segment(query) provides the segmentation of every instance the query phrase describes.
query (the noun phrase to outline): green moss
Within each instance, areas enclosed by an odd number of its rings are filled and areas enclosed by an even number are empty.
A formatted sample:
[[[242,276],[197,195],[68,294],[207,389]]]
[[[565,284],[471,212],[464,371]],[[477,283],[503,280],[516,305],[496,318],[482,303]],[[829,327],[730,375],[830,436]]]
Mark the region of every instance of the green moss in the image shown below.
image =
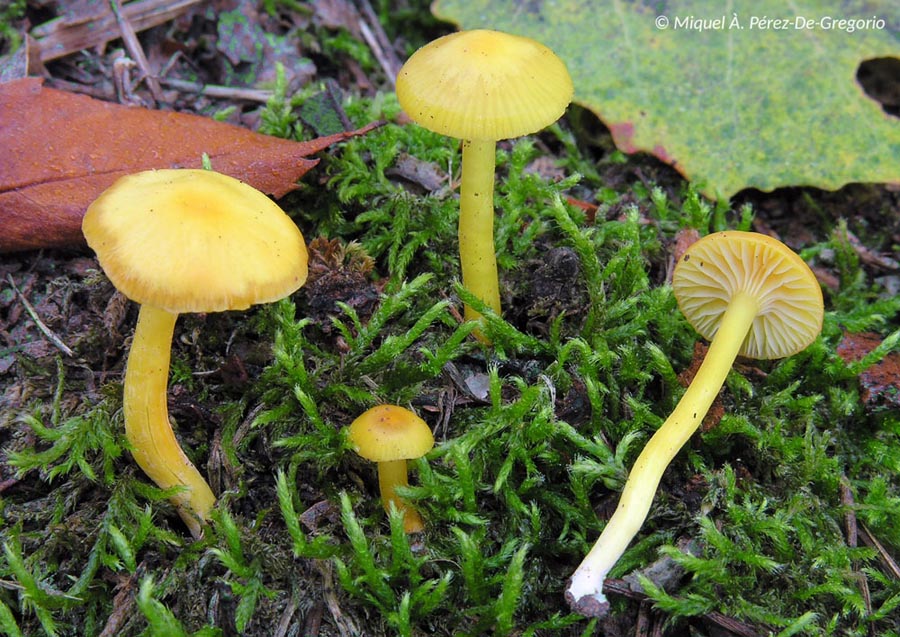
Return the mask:
[[[25,16],[26,8],[26,0],[13,0],[4,4],[4,8],[0,8],[0,55],[16,52],[22,42],[22,37],[15,23],[22,21]]]
[[[679,374],[690,365],[697,336],[680,315],[666,280],[670,247],[680,229],[749,228],[753,211],[711,204],[686,185],[679,193],[644,183],[612,190],[560,126],[540,137],[500,144],[496,241],[507,314],[485,312],[493,349],[476,342],[456,311],[463,301],[478,304],[457,282],[455,182],[460,164],[457,143],[412,126],[388,124],[325,155],[311,182],[284,202],[307,236],[357,242],[375,265],[360,281],[378,297],[370,311],[338,295],[331,311],[313,314],[308,291],[218,324],[213,335],[179,351],[172,376],[210,409],[208,455],[222,501],[205,539],[191,544],[162,493],[148,485],[126,456],[117,401],[34,404],[20,423],[36,437],[9,457],[41,497],[3,497],[4,545],[0,577],[13,585],[0,589],[0,630],[8,634],[98,634],[114,610],[115,582],[127,581],[140,612],[128,616],[119,635],[269,635],[289,605],[302,610],[320,601],[325,577],[346,616],[374,635],[596,634],[602,624],[569,614],[562,597],[566,579],[599,533],[638,452],[682,395]],[[737,365],[727,380],[721,422],[695,438],[668,469],[645,528],[614,571],[619,577],[665,556],[686,574],[666,590],[644,577],[643,590],[680,631],[691,618],[714,610],[778,635],[898,635],[900,583],[880,566],[876,548],[848,545],[845,522],[849,513],[891,553],[900,549],[900,419],[892,412],[873,415],[859,396],[858,374],[897,349],[900,300],[885,293],[860,264],[839,224],[825,241],[806,247],[803,257],[834,265],[841,285],[828,293],[824,333],[809,349],[787,360]],[[374,467],[354,455],[342,431],[362,410],[381,401],[410,405],[434,427],[438,446],[411,466],[412,485],[402,492],[423,514],[428,529],[423,538],[405,536],[398,515],[386,516],[378,500]],[[306,96],[292,100],[277,91],[263,118],[271,132],[298,139],[306,135],[296,113]],[[215,368],[235,346],[261,349],[244,384],[224,387],[219,377],[190,371]],[[859,363],[846,363],[835,351],[845,329],[877,331],[885,344]],[[540,296],[538,286],[555,249],[574,264],[555,288],[576,292],[567,302]],[[432,191],[403,180],[394,173],[403,152],[444,178]],[[397,113],[393,97],[345,102],[346,112],[356,124]],[[548,144],[562,150],[565,165],[586,168],[555,181],[530,170]],[[598,193],[600,207],[592,218],[565,199],[571,192]],[[613,595],[615,613],[634,613],[632,602]],[[182,430],[199,437],[203,427],[187,425]]]

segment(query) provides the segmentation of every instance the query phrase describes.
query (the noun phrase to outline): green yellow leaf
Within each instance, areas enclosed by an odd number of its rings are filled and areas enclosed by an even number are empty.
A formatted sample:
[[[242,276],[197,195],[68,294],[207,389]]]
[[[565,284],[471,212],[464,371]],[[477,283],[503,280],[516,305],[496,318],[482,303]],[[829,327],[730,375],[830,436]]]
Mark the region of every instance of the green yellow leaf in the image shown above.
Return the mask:
[[[556,51],[568,65],[576,87],[575,100],[595,112],[610,129],[618,147],[628,153],[647,151],[673,166],[710,196],[726,198],[747,187],[768,191],[781,186],[812,186],[834,190],[850,182],[900,183],[900,119],[885,113],[879,103],[866,94],[856,77],[861,62],[879,57],[900,58],[900,24],[895,4],[887,0],[839,2],[835,0],[800,0],[790,3],[741,0],[726,5],[693,0],[650,3],[608,0],[561,0],[553,3],[516,0],[437,0],[434,13],[465,28],[493,28],[535,38]]]

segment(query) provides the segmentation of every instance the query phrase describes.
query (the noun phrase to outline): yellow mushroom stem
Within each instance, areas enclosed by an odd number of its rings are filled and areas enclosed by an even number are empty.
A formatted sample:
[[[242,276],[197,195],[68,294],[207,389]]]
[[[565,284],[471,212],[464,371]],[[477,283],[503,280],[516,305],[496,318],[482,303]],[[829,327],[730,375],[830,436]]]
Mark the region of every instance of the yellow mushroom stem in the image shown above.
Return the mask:
[[[216,499],[205,480],[184,453],[175,437],[168,417],[167,402],[167,388],[171,345],[177,314],[142,304],[127,364],[124,391],[124,410],[126,437],[132,448],[132,455],[139,466],[158,486],[164,489],[181,486],[186,488],[171,499],[194,537],[199,538],[202,533],[201,522],[207,519]]]
[[[648,442],[638,457],[629,475],[616,510],[593,547],[573,574],[566,592],[567,599],[577,612],[602,615],[606,608],[606,600],[602,593],[603,581],[644,523],[663,473],[671,461],[699,426],[721,388],[760,309],[758,300],[747,292],[739,292],[730,302],[705,358],[694,379],[672,413]]]
[[[396,493],[396,486],[408,486],[407,461],[404,459],[391,461],[382,461],[377,463],[378,478],[382,501],[385,510],[389,515],[391,502],[396,509],[404,513],[404,529],[407,534],[424,531],[424,523],[418,512],[407,505]]]
[[[458,233],[463,286],[499,315],[501,308],[493,231],[494,207],[493,202],[496,142],[492,140],[464,140],[462,149],[462,173],[460,189],[460,211]],[[482,316],[467,305],[465,309],[465,320],[477,320]]]

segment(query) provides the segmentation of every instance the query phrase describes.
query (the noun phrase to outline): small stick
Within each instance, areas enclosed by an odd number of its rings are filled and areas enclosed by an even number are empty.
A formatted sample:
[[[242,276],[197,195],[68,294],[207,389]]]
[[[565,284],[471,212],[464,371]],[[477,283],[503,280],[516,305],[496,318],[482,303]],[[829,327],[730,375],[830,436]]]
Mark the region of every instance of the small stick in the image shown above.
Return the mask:
[[[854,496],[849,483],[845,476],[842,476],[840,482],[840,495],[841,503],[846,509],[844,516],[846,542],[849,547],[854,548],[858,547],[858,527],[855,512],[853,508],[855,504]]]
[[[143,75],[144,80],[155,102],[159,103],[162,99],[161,87],[156,77],[151,71],[149,64],[143,49],[130,22],[123,14],[119,0],[109,0],[110,6],[114,14],[122,36],[123,41],[131,57],[137,64]]]
[[[321,626],[324,613],[324,605],[321,601],[317,601],[307,614],[301,635],[302,634],[308,637],[319,637]]]
[[[368,0],[360,0],[359,4],[363,17],[359,25],[363,37],[381,66],[390,84],[394,86],[401,64],[372,7]]]
[[[20,481],[17,477],[12,477],[7,479],[0,482],[0,495],[7,489],[19,483]]]
[[[73,357],[74,353],[60,338],[47,327],[39,317],[35,309],[29,302],[21,291],[17,287],[11,274],[7,274],[7,280],[12,288],[19,298],[25,309],[42,333],[59,349],[69,357]]]
[[[279,620],[279,622],[273,635],[273,637],[285,637],[290,627],[291,621],[299,607],[297,590],[293,590],[290,601],[284,610]]]
[[[640,603],[634,633],[634,637],[649,637],[652,627],[652,621],[650,615],[651,610],[649,602],[645,601]]]
[[[880,542],[869,530],[864,524],[860,535],[865,544],[873,548],[877,551],[882,562],[886,568],[892,575],[896,579],[900,579],[900,566],[893,558]]]
[[[139,579],[146,569],[144,562],[140,562],[134,574],[118,584],[119,589],[112,602],[112,611],[98,637],[113,637],[118,634],[123,625],[133,613],[135,605],[135,591]]]
[[[122,36],[112,11],[105,11],[97,15],[89,15],[88,19],[60,17],[33,27],[30,34],[35,41],[34,45],[41,62],[47,62],[81,50],[101,46]],[[134,30],[139,32],[169,21],[186,12],[204,0],[135,0],[122,7],[122,13]]]
[[[340,607],[334,587],[332,564],[325,560],[314,560],[315,565],[319,571],[322,577],[322,595],[326,605],[331,614],[338,631],[342,637],[348,637],[361,634],[360,630],[354,619],[350,616],[344,613]]]
[[[184,93],[193,93],[214,98],[235,99],[264,103],[268,102],[274,93],[270,90],[238,88],[219,85],[203,84],[171,78],[158,78],[161,84]]]
[[[859,541],[858,522],[855,511],[855,500],[851,486],[846,476],[842,475],[840,481],[840,495],[841,503],[846,509],[844,517],[846,540],[847,546],[855,549],[858,545]],[[859,568],[859,563],[855,559],[852,563],[852,569],[858,581],[867,613],[872,613],[871,595],[866,576]],[[873,626],[869,625],[869,631],[871,635]]]
[[[703,614],[703,618],[719,627],[728,631],[739,637],[762,637],[762,633],[753,626],[723,614],[717,611],[713,611]],[[623,596],[633,600],[642,601],[650,599],[643,591],[634,590],[627,580],[610,578],[604,581],[604,591]]]
[[[363,37],[375,56],[383,70],[392,87],[395,85],[396,75],[391,68],[386,58],[382,49],[375,38],[366,22],[361,20],[359,24],[361,32]]]
[[[354,128],[343,108],[343,100],[341,94],[340,88],[334,80],[329,79],[325,81],[325,96],[331,103],[335,112],[340,120],[345,131],[349,131]]]

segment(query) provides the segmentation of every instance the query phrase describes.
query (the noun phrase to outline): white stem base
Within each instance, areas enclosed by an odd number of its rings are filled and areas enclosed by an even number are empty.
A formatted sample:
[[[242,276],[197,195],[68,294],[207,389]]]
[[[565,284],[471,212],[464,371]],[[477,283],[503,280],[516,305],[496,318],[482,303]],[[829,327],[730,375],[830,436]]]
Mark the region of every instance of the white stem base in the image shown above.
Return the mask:
[[[606,573],[602,573],[598,570],[594,570],[582,563],[570,579],[568,587],[565,592],[566,600],[572,611],[587,617],[604,617],[609,610],[609,603],[601,590]]]

